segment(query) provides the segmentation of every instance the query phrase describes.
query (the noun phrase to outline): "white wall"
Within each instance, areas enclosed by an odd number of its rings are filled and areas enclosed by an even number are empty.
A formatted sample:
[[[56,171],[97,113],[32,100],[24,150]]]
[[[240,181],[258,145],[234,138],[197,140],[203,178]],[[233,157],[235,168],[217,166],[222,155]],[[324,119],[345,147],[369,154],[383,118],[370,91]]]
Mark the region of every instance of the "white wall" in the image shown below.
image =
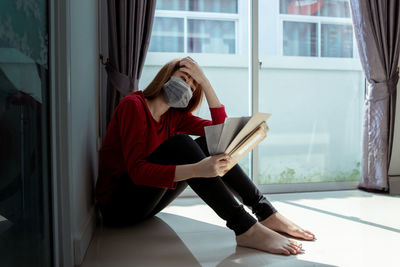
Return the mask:
[[[99,81],[98,38],[98,5],[97,0],[71,0],[70,10],[71,18],[71,42],[70,46],[71,60],[71,75],[70,79],[71,97],[71,158],[72,162],[71,179],[71,209],[72,227],[74,242],[75,264],[80,264],[91,238],[94,227],[95,218],[94,213],[94,181],[97,176],[98,155],[96,147],[98,132],[98,93]]]

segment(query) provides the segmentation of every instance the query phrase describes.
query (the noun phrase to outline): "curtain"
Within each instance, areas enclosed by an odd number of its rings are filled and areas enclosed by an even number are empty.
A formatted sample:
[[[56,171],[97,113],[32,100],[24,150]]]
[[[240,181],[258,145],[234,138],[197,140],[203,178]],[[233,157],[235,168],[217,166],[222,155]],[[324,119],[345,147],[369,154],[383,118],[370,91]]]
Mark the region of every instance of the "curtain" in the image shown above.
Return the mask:
[[[350,0],[353,24],[361,62],[368,84],[364,103],[362,153],[362,167],[361,180],[359,186],[361,188],[380,190],[384,191],[388,190],[388,170],[390,161],[393,142],[394,119],[396,100],[396,88],[399,77],[397,67],[399,58],[400,40],[400,0]]]
[[[106,68],[108,76],[107,83],[107,103],[106,116],[108,125],[115,108],[124,96],[134,91],[138,90],[138,83],[144,63],[149,44],[155,10],[156,0],[107,0],[108,16],[108,33],[109,59],[106,64]]]

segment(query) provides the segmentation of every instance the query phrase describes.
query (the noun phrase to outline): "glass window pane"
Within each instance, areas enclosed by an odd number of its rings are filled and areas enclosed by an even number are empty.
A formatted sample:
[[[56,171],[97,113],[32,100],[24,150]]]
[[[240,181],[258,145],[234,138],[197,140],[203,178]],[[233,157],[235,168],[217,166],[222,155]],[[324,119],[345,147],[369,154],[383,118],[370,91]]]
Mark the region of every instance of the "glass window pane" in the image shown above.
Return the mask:
[[[237,0],[221,0],[217,1],[213,0],[191,0],[193,1],[189,1],[189,10],[192,11],[210,12],[227,13],[237,13],[238,11],[238,7]]]
[[[184,20],[180,18],[173,18],[155,17],[153,25],[152,34],[149,47],[149,52],[184,52]]]
[[[263,62],[259,74],[259,111],[273,114],[268,121],[270,130],[266,139],[259,144],[258,154],[259,160],[257,173],[261,184],[297,183],[360,180],[361,140],[362,110],[364,90],[364,76],[358,59],[337,60],[333,61],[322,57],[315,57],[318,53],[317,24],[302,22],[284,22],[281,33],[279,27],[283,17],[272,10],[278,10],[282,1],[274,0],[267,3],[259,0],[259,58]],[[337,57],[350,56],[352,44],[348,39],[352,33],[351,25],[322,25],[322,44],[322,56],[333,55]],[[285,55],[315,56],[313,57],[285,57]],[[280,52],[282,48],[281,38],[283,38],[283,57]],[[340,46],[335,44],[341,42]]]
[[[280,14],[304,15],[311,16],[316,16],[337,17],[350,18],[350,8],[347,0],[280,0]]]
[[[351,25],[322,24],[321,27],[321,57],[336,57],[353,58],[353,33]]]
[[[52,266],[52,229],[50,193],[50,137],[49,127],[50,115],[49,100],[48,27],[48,0],[25,1],[3,0],[0,3],[0,266],[36,266],[47,267]]]
[[[157,0],[156,3],[156,9],[161,10],[183,10],[181,11],[187,10],[186,5],[187,0]]]
[[[235,21],[205,20],[196,20],[188,19],[188,52],[195,53],[208,53],[231,54],[235,54],[236,52],[235,42],[236,38],[235,33]]]
[[[207,12],[230,13],[238,13],[238,0],[218,0],[220,1],[212,0],[158,0],[157,2],[156,9],[163,10],[175,10],[188,11]]]
[[[317,24],[315,23],[294,22],[290,21],[283,21],[283,56],[318,56]]]
[[[213,17],[207,17],[207,13],[203,19],[194,19],[189,17],[187,21],[187,32],[186,51],[195,60],[199,63],[214,89],[221,103],[224,104],[228,116],[232,117],[249,116],[249,101],[248,44],[248,11],[246,8],[249,5],[247,0],[239,2],[244,8],[240,8],[238,18],[234,20],[217,20]],[[153,79],[162,66],[175,57],[184,57],[187,55],[162,53],[162,55],[148,52],[139,85],[139,89],[144,90]],[[206,99],[204,99],[198,110],[194,111],[194,115],[211,120],[210,112]],[[246,173],[249,173],[249,157],[245,157],[240,163]],[[235,2],[235,7],[239,1],[235,1],[213,0],[215,1],[204,1],[204,3],[219,2],[219,6],[225,6],[229,3]],[[182,12],[176,11],[176,17],[180,16]],[[153,31],[151,39],[153,40],[155,31]],[[173,16],[173,12],[168,12]]]

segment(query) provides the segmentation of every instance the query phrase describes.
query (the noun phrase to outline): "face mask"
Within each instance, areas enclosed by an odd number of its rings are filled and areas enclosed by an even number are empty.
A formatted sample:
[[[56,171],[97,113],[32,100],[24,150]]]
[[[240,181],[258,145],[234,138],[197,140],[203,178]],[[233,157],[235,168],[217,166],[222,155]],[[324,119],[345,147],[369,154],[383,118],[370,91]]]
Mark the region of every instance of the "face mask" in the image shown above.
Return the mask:
[[[179,108],[183,108],[187,107],[192,96],[192,92],[190,86],[186,83],[180,79],[174,76],[171,76],[170,80],[164,84],[163,88],[165,100],[170,107]]]

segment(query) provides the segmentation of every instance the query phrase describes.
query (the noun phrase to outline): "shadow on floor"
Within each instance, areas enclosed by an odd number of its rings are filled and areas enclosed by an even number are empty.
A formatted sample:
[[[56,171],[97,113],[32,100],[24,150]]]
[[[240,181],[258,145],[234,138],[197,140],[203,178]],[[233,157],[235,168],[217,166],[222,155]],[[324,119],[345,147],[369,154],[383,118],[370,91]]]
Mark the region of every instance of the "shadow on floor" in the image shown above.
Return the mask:
[[[157,217],[154,217],[130,227],[120,227],[118,228],[101,226],[97,228],[94,239],[92,241],[84,262],[82,266],[111,266],[115,267],[124,266],[168,266],[171,262],[175,266],[201,266],[200,264],[171,227],[161,219]]]

